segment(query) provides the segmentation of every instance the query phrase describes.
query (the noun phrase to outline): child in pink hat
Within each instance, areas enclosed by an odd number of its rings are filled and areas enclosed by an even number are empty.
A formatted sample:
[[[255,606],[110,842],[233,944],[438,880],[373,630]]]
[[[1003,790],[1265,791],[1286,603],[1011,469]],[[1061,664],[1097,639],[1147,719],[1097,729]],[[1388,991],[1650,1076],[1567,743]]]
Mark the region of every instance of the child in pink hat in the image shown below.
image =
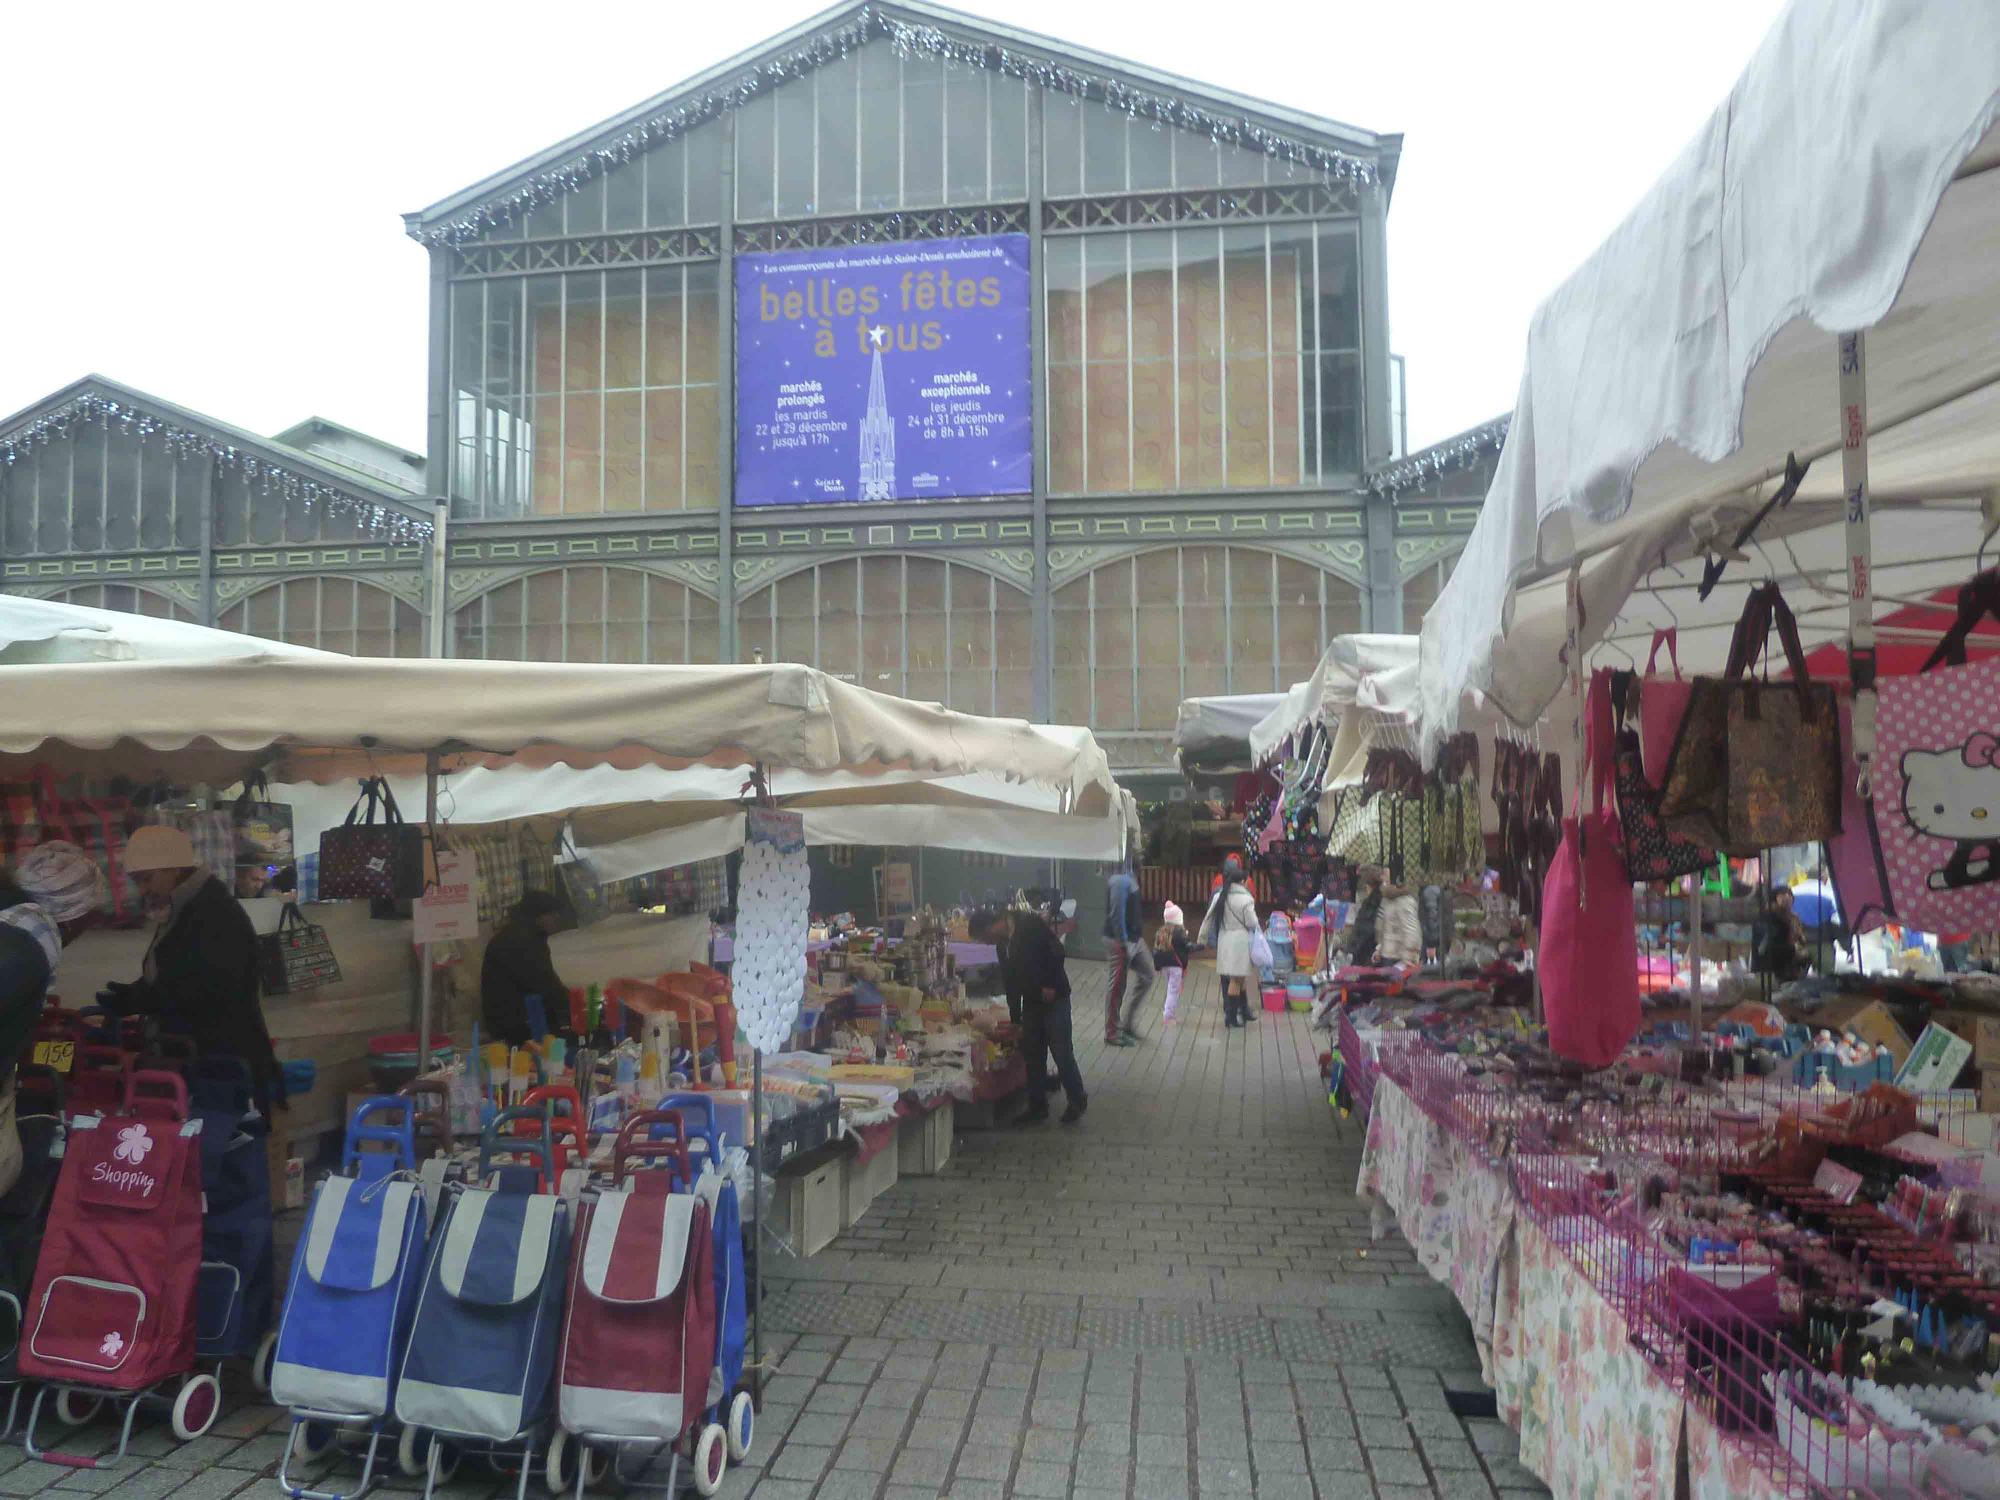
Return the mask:
[[[1155,966],[1165,979],[1166,991],[1163,1018],[1168,1025],[1175,1022],[1182,983],[1190,952],[1189,940],[1184,927],[1184,916],[1180,906],[1170,901],[1164,904],[1162,926],[1159,932],[1155,955]]]

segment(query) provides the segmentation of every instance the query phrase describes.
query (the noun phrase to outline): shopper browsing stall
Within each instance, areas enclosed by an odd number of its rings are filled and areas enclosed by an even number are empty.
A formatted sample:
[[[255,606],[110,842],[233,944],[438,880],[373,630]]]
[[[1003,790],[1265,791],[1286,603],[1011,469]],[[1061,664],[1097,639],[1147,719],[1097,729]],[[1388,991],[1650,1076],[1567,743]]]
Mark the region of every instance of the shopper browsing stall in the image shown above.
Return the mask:
[[[1083,1117],[1088,1101],[1073,1048],[1070,986],[1063,947],[1049,923],[1035,912],[989,908],[973,913],[967,928],[974,941],[993,945],[997,951],[1011,1009],[1018,1008],[1022,1021],[1029,1107],[1016,1123],[1031,1124],[1047,1120],[1047,1068],[1052,1057],[1069,1103],[1061,1121],[1069,1125]]]
[[[262,1010],[254,928],[232,890],[200,864],[187,832],[158,825],[139,828],[130,837],[123,864],[151,908],[165,912],[134,983],[111,985],[106,999],[120,1014],[149,1014],[174,1017],[190,1032],[200,1056],[230,1056],[247,1064],[254,1078],[260,1107],[283,1100],[282,1080]]]
[[[1254,899],[1246,886],[1241,861],[1233,855],[1224,862],[1221,886],[1211,903],[1198,938],[1198,945],[1215,949],[1216,967],[1224,995],[1225,1026],[1243,1026],[1249,1023],[1248,987],[1252,971],[1251,940],[1259,925]]]
[[[562,925],[562,906],[548,891],[530,890],[511,910],[487,945],[481,971],[482,1033],[487,1040],[518,1047],[540,1039],[531,1020],[530,1001],[541,1005],[544,1032],[559,1019],[557,1008],[568,992],[554,967],[549,939]]]
[[[1132,1046],[1139,1040],[1134,1021],[1156,977],[1153,959],[1141,936],[1141,900],[1139,884],[1128,863],[1115,871],[1107,883],[1107,907],[1105,925],[1110,972],[1107,989],[1105,1040],[1111,1046]]]
[[[106,891],[102,874],[84,852],[69,843],[53,842],[28,850],[12,873],[0,869],[0,1196],[10,1190],[19,1176],[23,1158],[15,1125],[15,1067],[42,1010],[63,947],[75,937],[102,903]]]

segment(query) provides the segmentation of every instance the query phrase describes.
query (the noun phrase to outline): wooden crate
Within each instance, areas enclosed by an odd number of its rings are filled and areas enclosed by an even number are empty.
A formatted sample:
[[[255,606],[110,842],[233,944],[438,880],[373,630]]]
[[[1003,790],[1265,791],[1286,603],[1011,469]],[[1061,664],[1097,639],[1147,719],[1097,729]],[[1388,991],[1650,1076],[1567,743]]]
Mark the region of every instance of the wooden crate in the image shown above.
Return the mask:
[[[842,1229],[843,1196],[847,1157],[834,1155],[798,1170],[785,1170],[775,1177],[772,1205],[772,1227],[798,1258],[807,1258],[825,1248]]]
[[[863,1163],[857,1156],[847,1156],[843,1190],[842,1226],[850,1229],[857,1223],[878,1196],[896,1183],[899,1173],[899,1145],[886,1145]]]
[[[900,1128],[898,1137],[899,1173],[906,1176],[937,1175],[949,1161],[956,1125],[956,1101],[948,1098],[936,1109],[907,1119]]]

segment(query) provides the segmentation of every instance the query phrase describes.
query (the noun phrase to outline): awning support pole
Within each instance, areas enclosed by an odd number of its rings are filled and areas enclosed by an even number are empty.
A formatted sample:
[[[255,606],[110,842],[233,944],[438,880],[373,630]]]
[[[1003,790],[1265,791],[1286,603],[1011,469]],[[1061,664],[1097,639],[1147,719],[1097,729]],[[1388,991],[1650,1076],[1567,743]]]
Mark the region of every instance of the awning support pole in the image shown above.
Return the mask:
[[[1876,648],[1872,590],[1871,500],[1869,491],[1867,398],[1864,335],[1855,332],[1840,335],[1837,341],[1843,489],[1848,566],[1848,649],[1852,690],[1852,748],[1857,768],[1857,791],[1865,802],[1872,795],[1872,768],[1876,745]]]
[[[431,1053],[430,1036],[433,1011],[434,979],[432,945],[427,942],[420,946],[420,969],[418,1023],[418,1074],[427,1072]],[[426,753],[426,796],[425,829],[433,862],[438,852],[437,836],[439,753],[432,749]]]

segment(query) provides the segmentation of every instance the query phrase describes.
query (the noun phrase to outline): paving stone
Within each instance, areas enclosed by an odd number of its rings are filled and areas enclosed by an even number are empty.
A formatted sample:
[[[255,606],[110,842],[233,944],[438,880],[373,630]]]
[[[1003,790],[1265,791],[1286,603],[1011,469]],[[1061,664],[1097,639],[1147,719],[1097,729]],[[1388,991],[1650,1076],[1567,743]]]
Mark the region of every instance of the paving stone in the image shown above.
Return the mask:
[[[892,1440],[856,1437],[848,1439],[838,1451],[833,1463],[837,1468],[885,1474],[893,1462],[898,1445]]]
[[[933,1449],[906,1449],[897,1456],[890,1472],[890,1479],[897,1484],[926,1484],[938,1488],[942,1487],[950,1470],[951,1456],[949,1451]]]
[[[1004,1481],[1010,1473],[1015,1457],[1014,1449],[1010,1446],[969,1443],[958,1452],[955,1469],[955,1479],[983,1479]]]
[[[1017,1468],[1011,1489],[1013,1495],[1021,1497],[1037,1497],[1041,1500],[1062,1500],[1068,1493],[1069,1467],[1065,1464],[1023,1461]]]
[[[788,1437],[790,1441],[819,1446],[837,1447],[845,1437],[852,1419],[844,1414],[831,1415],[809,1415],[800,1417],[793,1425]]]
[[[813,1492],[813,1500],[875,1500],[882,1485],[882,1476],[878,1474],[836,1469],[822,1478]]]
[[[769,1472],[779,1478],[815,1480],[827,1469],[834,1456],[833,1448],[802,1444],[795,1441],[788,1441],[769,1466]]]
[[[1390,1451],[1371,1449],[1369,1453],[1370,1466],[1379,1484],[1399,1484],[1424,1485],[1428,1483],[1428,1478],[1422,1465],[1413,1453],[1407,1454]]]

